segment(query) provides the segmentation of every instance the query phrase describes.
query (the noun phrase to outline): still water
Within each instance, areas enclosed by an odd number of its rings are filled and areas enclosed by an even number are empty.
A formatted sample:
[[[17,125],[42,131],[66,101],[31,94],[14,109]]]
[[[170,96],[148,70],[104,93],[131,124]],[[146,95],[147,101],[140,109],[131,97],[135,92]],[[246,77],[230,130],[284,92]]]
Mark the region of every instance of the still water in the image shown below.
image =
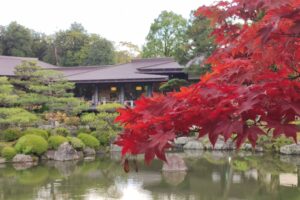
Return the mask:
[[[6,200],[47,199],[57,200],[64,199],[85,199],[90,200],[115,199],[146,200],[150,199],[175,200],[244,200],[248,199],[263,200],[274,200],[278,199],[291,200],[300,200],[300,157],[285,156],[265,154],[256,154],[241,152],[238,153],[189,151],[175,154],[184,160],[189,169],[187,172],[171,172],[167,173],[161,171],[163,163],[157,160],[153,161],[150,166],[145,166],[142,160],[138,161],[138,172],[131,171],[127,175],[121,167],[119,157],[115,155],[108,157],[99,157],[94,161],[64,162],[49,162],[41,163],[37,166],[27,169],[23,167],[10,165],[0,165],[0,199]]]

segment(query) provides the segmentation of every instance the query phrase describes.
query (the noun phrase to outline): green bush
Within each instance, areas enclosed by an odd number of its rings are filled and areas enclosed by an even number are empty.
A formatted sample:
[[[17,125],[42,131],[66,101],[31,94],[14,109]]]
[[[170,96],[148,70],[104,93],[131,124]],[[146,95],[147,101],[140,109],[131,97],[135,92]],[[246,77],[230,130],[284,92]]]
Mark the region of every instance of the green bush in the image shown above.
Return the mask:
[[[16,128],[11,128],[7,129],[3,131],[2,131],[1,135],[1,139],[7,142],[17,140],[20,136],[21,138],[22,133],[21,135],[21,130]]]
[[[68,142],[68,139],[65,137],[58,135],[54,136],[50,136],[48,140],[50,150],[51,149],[58,149],[58,148],[62,143],[67,142]]]
[[[99,148],[100,145],[98,140],[94,136],[84,133],[82,133],[78,135],[78,138],[88,147],[94,148],[95,149]]]
[[[66,137],[66,136],[70,135],[70,131],[67,129],[63,127],[57,127],[59,128],[55,128],[52,132],[52,134],[57,135],[63,136]]]
[[[85,146],[85,145],[79,138],[73,137],[67,137],[67,138],[73,147],[74,148],[77,150],[80,150],[84,148]]]
[[[108,104],[103,104],[98,106],[97,109],[98,111],[103,112],[116,112],[117,109],[123,107],[123,105],[118,103],[106,103]]]
[[[2,157],[6,158],[7,160],[11,160],[17,153],[15,149],[15,148],[7,146],[8,147],[4,147],[1,152]]]
[[[115,138],[116,134],[114,131],[110,130],[111,131],[104,131],[106,132],[99,131],[95,131],[91,133],[91,135],[98,139],[99,142],[101,146],[109,146],[111,141]]]
[[[37,135],[42,137],[47,140],[48,136],[48,132],[46,130],[35,128],[28,128],[22,133],[25,135],[31,134],[32,135]]]
[[[77,135],[81,133],[91,133],[91,130],[88,128],[84,127],[80,127],[77,132]]]
[[[41,136],[28,134],[23,136],[18,140],[16,146],[15,144],[15,148],[19,153],[32,154],[40,155],[47,151],[48,147],[48,142],[42,137]]]

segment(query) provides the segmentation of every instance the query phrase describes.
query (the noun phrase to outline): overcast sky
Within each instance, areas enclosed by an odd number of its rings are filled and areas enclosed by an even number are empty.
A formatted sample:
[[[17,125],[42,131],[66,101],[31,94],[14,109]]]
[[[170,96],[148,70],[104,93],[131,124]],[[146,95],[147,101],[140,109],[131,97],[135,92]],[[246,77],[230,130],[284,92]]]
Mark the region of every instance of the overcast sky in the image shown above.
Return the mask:
[[[96,33],[114,42],[125,41],[129,41],[141,46],[144,42],[151,24],[156,17],[164,10],[172,11],[188,18],[191,11],[202,5],[211,3],[214,0],[7,0],[1,2],[0,25],[6,25],[13,21],[15,21],[31,29],[48,34],[52,34],[59,30],[63,30],[69,28],[70,24],[75,21],[81,23],[89,33]]]

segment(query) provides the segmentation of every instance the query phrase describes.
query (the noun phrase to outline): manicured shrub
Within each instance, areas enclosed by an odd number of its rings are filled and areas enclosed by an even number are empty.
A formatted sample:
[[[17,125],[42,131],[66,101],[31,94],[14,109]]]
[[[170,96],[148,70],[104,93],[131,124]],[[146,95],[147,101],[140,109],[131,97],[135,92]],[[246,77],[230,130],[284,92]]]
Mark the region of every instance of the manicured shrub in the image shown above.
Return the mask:
[[[123,105],[118,103],[106,103],[108,104],[103,104],[98,106],[97,109],[98,111],[103,112],[116,112],[117,109],[123,107]]]
[[[21,135],[21,130],[16,128],[11,128],[7,129],[1,132],[1,139],[7,142],[17,140],[20,136],[21,138],[22,133]]]
[[[111,130],[109,131],[104,132],[100,130],[101,131],[95,131],[91,133],[91,135],[98,139],[99,142],[101,146],[109,146],[111,142],[115,136],[116,135],[114,131]]]
[[[62,143],[67,142],[68,142],[68,139],[65,137],[58,135],[54,135],[56,136],[50,136],[48,140],[50,150],[51,149],[58,149],[58,148]]]
[[[18,140],[16,146],[15,144],[15,148],[19,153],[30,154],[40,155],[47,151],[48,147],[48,143],[42,136],[29,134],[23,136]]]
[[[66,128],[62,127],[57,127],[59,128],[56,128],[51,131],[52,135],[58,135],[66,137],[66,136],[70,135],[70,131]]]
[[[81,133],[91,133],[91,130],[89,128],[85,127],[80,127],[77,132],[77,136],[78,135]]]
[[[46,130],[35,128],[28,128],[22,133],[25,135],[31,134],[32,135],[37,135],[43,137],[45,139],[49,138],[48,137],[48,132]]]
[[[75,148],[76,150],[80,150],[84,148],[85,146],[85,145],[79,138],[73,137],[67,137],[68,141],[70,142],[74,149]]]
[[[15,149],[15,148],[7,146],[3,148],[1,152],[2,157],[6,158],[7,160],[11,160],[17,153]]]
[[[81,139],[82,142],[88,147],[94,148],[95,149],[99,148],[100,145],[98,140],[94,136],[84,133],[82,133],[78,135],[78,138]]]

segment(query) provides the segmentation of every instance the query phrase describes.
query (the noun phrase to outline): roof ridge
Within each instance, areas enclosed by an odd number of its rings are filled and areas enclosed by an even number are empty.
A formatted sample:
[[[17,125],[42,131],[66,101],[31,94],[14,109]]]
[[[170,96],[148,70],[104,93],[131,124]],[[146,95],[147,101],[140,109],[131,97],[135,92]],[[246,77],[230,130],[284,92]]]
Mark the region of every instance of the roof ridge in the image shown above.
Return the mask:
[[[90,70],[89,70],[82,72],[80,72],[73,74],[65,76],[65,77],[69,77],[81,74],[83,74],[95,71],[102,70],[100,69],[105,70],[106,68],[106,67],[103,67],[105,68],[100,68],[96,69],[92,70],[94,69]],[[115,65],[111,65],[110,67],[107,67],[107,68],[110,68],[116,67],[121,65],[125,65],[123,64],[119,64]]]
[[[141,58],[133,59],[132,58],[131,63],[134,63],[146,61],[161,61],[159,60],[164,61],[174,61],[174,58],[170,57],[160,57],[158,58]]]
[[[138,70],[147,68],[157,66],[166,64],[171,63],[176,61],[167,61],[169,62],[158,63],[147,66],[137,68]]]
[[[15,59],[23,60],[21,59],[31,60],[35,60],[39,61],[39,59],[34,57],[24,57],[12,56],[0,55],[0,58],[4,58]]]

